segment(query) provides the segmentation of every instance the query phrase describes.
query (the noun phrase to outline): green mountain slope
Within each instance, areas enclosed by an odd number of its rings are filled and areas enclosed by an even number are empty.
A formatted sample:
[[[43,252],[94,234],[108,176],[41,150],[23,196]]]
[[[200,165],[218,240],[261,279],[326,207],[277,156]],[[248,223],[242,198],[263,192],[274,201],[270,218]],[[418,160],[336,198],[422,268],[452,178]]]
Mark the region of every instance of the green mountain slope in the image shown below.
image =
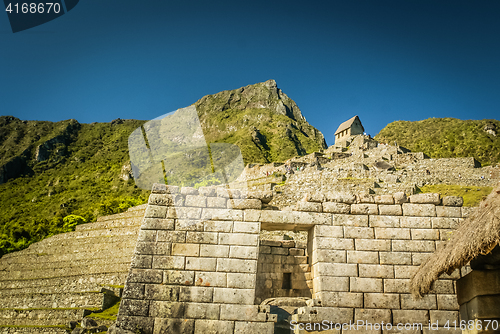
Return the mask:
[[[132,120],[118,121],[111,123],[80,124],[74,120],[58,122],[23,121],[9,116],[1,116],[0,121],[0,150],[1,154],[0,179],[0,254],[24,248],[31,243],[53,234],[71,230],[76,223],[93,221],[97,216],[122,211],[131,206],[144,203],[149,192],[137,188],[131,178],[127,179],[128,152],[127,141],[130,132],[145,122]]]
[[[496,120],[462,120],[451,118],[432,118],[414,122],[408,121],[396,121],[389,124],[383,129],[374,138],[380,142],[393,144],[395,141],[399,145],[406,147],[415,152],[423,152],[432,158],[465,157],[473,156],[484,165],[495,164],[500,162],[500,121]]]

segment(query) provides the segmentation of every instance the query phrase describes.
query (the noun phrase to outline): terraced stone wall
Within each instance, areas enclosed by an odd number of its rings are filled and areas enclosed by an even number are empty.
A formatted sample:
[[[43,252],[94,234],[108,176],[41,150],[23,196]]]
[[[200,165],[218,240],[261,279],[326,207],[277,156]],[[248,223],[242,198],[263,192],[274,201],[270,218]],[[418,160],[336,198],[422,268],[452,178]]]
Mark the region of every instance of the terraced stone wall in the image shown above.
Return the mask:
[[[467,273],[458,271],[437,281],[431,293],[419,300],[413,300],[408,288],[409,279],[420,263],[445,241],[470,210],[461,207],[463,200],[455,197],[441,198],[439,194],[420,194],[407,197],[402,193],[375,196],[334,193],[311,195],[298,203],[293,211],[262,210],[260,193],[248,193],[220,188],[168,188],[157,185],[153,189],[139,236],[135,255],[125,287],[117,324],[120,328],[151,333],[274,333],[274,323],[277,319],[268,305],[258,305],[268,292],[275,293],[282,288],[286,277],[279,275],[295,269],[286,266],[292,248],[297,259],[304,278],[302,287],[312,295],[306,306],[298,307],[289,319],[295,324],[318,323],[325,320],[343,324],[363,322],[393,324],[420,323],[423,327],[411,333],[427,332],[422,328],[438,321],[442,329],[446,322],[459,320],[454,280]],[[307,246],[286,247],[288,241],[281,241],[279,245],[258,238],[262,230],[281,230],[308,231]],[[338,329],[326,333],[350,333],[349,329]],[[306,333],[301,327],[297,326],[294,333]],[[367,333],[382,333],[380,328]]]

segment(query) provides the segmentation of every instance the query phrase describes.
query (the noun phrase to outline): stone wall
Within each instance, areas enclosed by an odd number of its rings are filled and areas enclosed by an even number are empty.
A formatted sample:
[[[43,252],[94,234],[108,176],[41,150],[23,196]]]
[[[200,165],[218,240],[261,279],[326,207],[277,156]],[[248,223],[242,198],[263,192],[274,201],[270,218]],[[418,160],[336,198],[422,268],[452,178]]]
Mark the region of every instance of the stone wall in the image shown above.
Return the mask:
[[[151,194],[121,303],[117,326],[124,329],[140,330],[144,333],[274,333],[274,323],[277,318],[268,305],[256,305],[266,298],[292,295],[289,290],[296,286],[305,297],[312,296],[305,307],[298,307],[290,320],[297,324],[327,320],[340,323],[363,321],[395,324],[413,322],[427,326],[429,321],[446,320],[459,320],[454,280],[467,272],[456,271],[451,275],[445,275],[434,284],[433,291],[420,300],[414,300],[409,293],[408,284],[410,277],[422,261],[439,247],[470,210],[461,207],[462,199],[453,197],[440,198],[439,194],[423,194],[407,197],[402,193],[378,196],[344,194],[335,192],[308,196],[291,211],[261,210],[262,205],[259,193],[249,193],[221,188],[168,188],[156,185]],[[259,240],[260,232],[266,230],[308,231],[308,246],[292,241],[275,242]]]

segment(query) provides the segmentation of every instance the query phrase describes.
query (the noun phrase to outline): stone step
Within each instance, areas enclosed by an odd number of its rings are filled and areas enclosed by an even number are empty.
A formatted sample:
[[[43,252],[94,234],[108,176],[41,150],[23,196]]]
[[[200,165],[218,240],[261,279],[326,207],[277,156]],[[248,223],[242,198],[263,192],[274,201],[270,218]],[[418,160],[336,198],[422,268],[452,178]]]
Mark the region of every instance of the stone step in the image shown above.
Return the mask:
[[[133,254],[133,249],[126,249],[129,251],[124,253],[119,257],[113,257],[111,262],[110,256],[106,256],[106,254],[99,255],[99,257],[78,260],[56,261],[52,262],[48,261],[38,262],[16,263],[10,266],[6,267],[7,270],[11,270],[29,272],[40,270],[54,270],[71,268],[76,267],[81,267],[86,268],[105,264],[110,265],[114,263],[120,264],[121,263],[131,263]]]
[[[62,241],[51,241],[39,244],[37,243],[33,244],[28,248],[18,252],[7,254],[2,258],[0,264],[6,261],[10,261],[15,258],[24,257],[28,255],[45,256],[52,254],[79,252],[85,248],[90,246],[98,250],[101,245],[114,244],[118,247],[118,243],[131,243],[135,244],[139,231],[137,227],[135,231],[131,230],[130,234],[122,235],[118,234],[114,235],[89,237],[85,238],[69,239]]]
[[[78,321],[83,318],[84,310],[83,308],[49,308],[47,309],[0,309],[0,326],[4,326],[8,325],[15,326],[62,326],[66,325],[71,321]]]
[[[44,293],[22,294],[6,296],[2,298],[2,308],[83,308],[96,308],[100,309],[102,307],[104,295],[98,291],[92,292],[55,293]]]
[[[0,334],[66,334],[70,333],[63,327],[39,326],[0,326]]]
[[[123,272],[128,272],[131,261],[126,261],[128,262],[98,265],[86,268],[78,267],[73,267],[54,269],[44,269],[28,271],[0,271],[0,281],[18,279],[18,280],[25,279],[37,279],[84,275]]]
[[[141,226],[143,218],[143,214],[134,217],[119,219],[114,219],[89,223],[85,224],[77,225],[75,231],[84,231],[96,229],[111,228],[129,226]]]
[[[52,265],[53,263],[64,262],[83,262],[92,259],[99,259],[106,258],[110,263],[115,262],[115,259],[119,259],[116,255],[116,250],[120,249],[120,257],[129,256],[133,255],[135,247],[131,242],[124,242],[116,244],[104,244],[100,245],[94,249],[73,250],[73,252],[62,253],[63,252],[41,256],[30,254],[26,256],[9,259],[9,261],[2,261],[1,268],[8,270],[14,266],[19,270],[19,268],[33,269],[35,268],[46,267],[47,264]]]
[[[124,226],[126,227],[121,227],[101,229],[96,229],[84,231],[77,231],[59,234],[48,238],[46,242],[41,244],[52,243],[59,241],[63,241],[84,238],[103,236],[124,235],[137,234],[138,228],[137,226]]]
[[[103,287],[110,288],[109,285],[118,286],[124,286],[128,272],[128,270],[124,272],[115,272],[93,275],[93,274],[77,276],[71,276],[51,278],[39,279],[33,279],[11,280],[0,281],[0,291],[4,290],[6,291],[10,289],[16,290],[29,289],[40,289],[56,287],[60,289],[67,289],[68,292],[79,291],[80,286],[82,291],[87,290],[94,285],[95,291],[99,290]]]

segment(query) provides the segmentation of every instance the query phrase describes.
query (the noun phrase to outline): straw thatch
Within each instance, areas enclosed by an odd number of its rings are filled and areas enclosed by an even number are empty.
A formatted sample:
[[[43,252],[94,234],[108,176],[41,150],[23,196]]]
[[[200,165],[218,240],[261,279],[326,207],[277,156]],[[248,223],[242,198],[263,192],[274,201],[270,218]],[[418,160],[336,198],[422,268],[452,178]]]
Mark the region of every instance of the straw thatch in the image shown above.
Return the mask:
[[[461,223],[445,246],[441,247],[424,262],[422,264],[410,281],[410,291],[414,296],[419,297],[429,292],[434,281],[436,281],[441,274],[446,273],[450,274],[456,269],[465,265],[470,261],[480,255],[488,254],[500,241],[500,182],[496,187],[471,215]]]

